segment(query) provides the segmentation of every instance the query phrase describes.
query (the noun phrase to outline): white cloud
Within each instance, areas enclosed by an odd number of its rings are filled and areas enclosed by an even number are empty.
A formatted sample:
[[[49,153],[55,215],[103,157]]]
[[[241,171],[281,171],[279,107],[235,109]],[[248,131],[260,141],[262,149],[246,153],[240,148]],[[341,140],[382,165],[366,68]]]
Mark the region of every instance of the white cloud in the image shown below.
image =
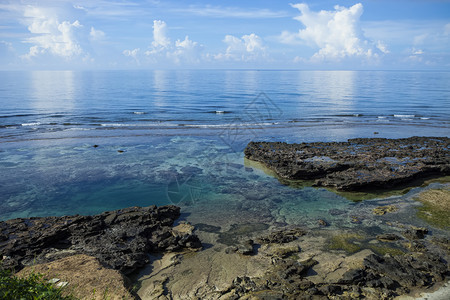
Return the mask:
[[[95,41],[99,41],[104,39],[105,37],[106,36],[104,32],[100,30],[97,30],[93,27],[91,27],[90,34],[90,38]]]
[[[376,46],[381,52],[387,54],[391,52],[387,49],[387,48],[386,44],[381,41],[378,41],[376,45]]]
[[[185,62],[192,63],[196,63],[200,62],[200,55],[203,47],[196,42],[190,40],[187,35],[183,41],[179,40],[175,41],[175,49],[173,52],[169,52],[169,56],[173,57],[176,63]]]
[[[152,43],[153,47],[157,48],[158,47],[165,48],[169,46],[170,44],[170,40],[167,36],[167,26],[165,22],[160,20],[154,20],[153,23],[153,39],[154,39]]]
[[[177,39],[173,44],[168,36],[167,25],[164,21],[158,20],[154,20],[153,25],[153,40],[150,47],[145,53],[150,62],[155,63],[162,63],[166,62],[178,64],[185,63],[192,64],[199,63],[201,59],[201,51],[203,50],[203,46],[194,41],[190,40],[187,35],[184,40]]]
[[[320,49],[313,55],[312,60],[322,61],[325,60],[338,61],[347,58],[353,57],[372,58],[377,57],[382,53],[388,53],[387,46],[380,41],[376,45],[365,37],[360,24],[360,18],[363,12],[363,6],[360,2],[348,8],[336,5],[333,12],[324,10],[317,12],[311,11],[307,4],[302,3],[300,4],[291,4],[291,6],[298,9],[302,14],[294,18],[303,24],[305,28],[293,33],[284,30],[279,37],[280,42],[288,44],[306,44]]]
[[[34,35],[24,41],[33,44],[30,48],[28,53],[25,57],[30,58],[44,53],[48,53],[68,59],[82,54],[83,50],[76,37],[77,30],[83,27],[78,20],[71,23],[70,21],[64,21],[60,23],[56,17],[50,16],[44,9],[35,7],[27,6],[24,11],[24,17],[26,17],[29,23],[28,30]]]
[[[138,58],[138,55],[140,51],[140,48],[135,48],[137,49],[129,50],[124,50],[123,53],[124,56],[133,58],[136,62],[138,64],[140,64],[140,62]]]
[[[265,50],[266,50],[260,37],[253,33],[249,35],[245,35],[240,38],[236,37],[232,35],[226,35],[223,42],[227,44],[227,48],[225,53],[220,53],[214,56],[216,59],[221,60],[249,61],[265,56]]]

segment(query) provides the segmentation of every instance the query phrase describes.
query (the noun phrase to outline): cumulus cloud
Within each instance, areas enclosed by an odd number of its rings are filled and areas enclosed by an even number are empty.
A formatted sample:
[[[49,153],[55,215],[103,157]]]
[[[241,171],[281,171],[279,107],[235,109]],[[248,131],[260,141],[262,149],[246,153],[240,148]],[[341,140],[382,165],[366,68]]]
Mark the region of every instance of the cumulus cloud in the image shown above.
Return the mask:
[[[235,60],[248,61],[256,59],[260,57],[265,56],[265,48],[262,39],[256,34],[253,33],[249,35],[245,35],[240,38],[236,37],[232,35],[226,35],[223,42],[227,44],[227,48],[225,53],[220,53],[214,56],[217,60]]]
[[[175,50],[170,53],[169,51],[169,56],[173,57],[176,63],[184,62],[195,63],[200,62],[200,55],[203,47],[196,42],[190,40],[187,35],[183,41],[177,40],[175,44]]]
[[[307,4],[301,3],[299,4],[291,4],[291,6],[299,10],[301,15],[293,18],[303,24],[305,28],[293,33],[285,31],[279,36],[280,42],[288,44],[306,44],[320,49],[313,55],[312,60],[317,60],[321,61],[325,60],[338,61],[345,58],[353,57],[376,58],[379,54],[388,52],[386,45],[380,41],[376,43],[369,40],[365,37],[360,24],[360,18],[363,13],[363,6],[360,2],[348,8],[336,5],[333,12],[324,10],[317,12],[311,10]]]
[[[97,30],[93,27],[92,26],[89,34],[91,39],[95,41],[100,41],[104,39],[106,35],[105,34],[103,31],[99,30]]]
[[[160,20],[154,20],[153,25],[153,39],[154,39],[152,43],[153,47],[158,48],[156,47],[167,48],[170,44],[170,40],[167,36],[167,26],[165,22]]]
[[[150,61],[154,63],[161,63],[165,61],[178,64],[183,63],[197,63],[200,61],[201,53],[203,46],[194,41],[190,40],[188,36],[185,36],[184,40],[178,39],[173,44],[168,36],[167,24],[164,21],[158,20],[153,21],[153,40],[150,47],[145,53],[145,54]]]
[[[49,15],[47,13],[44,9],[35,7],[27,6],[24,11],[24,16],[29,23],[28,30],[34,35],[25,41],[34,45],[30,47],[28,54],[24,56],[30,58],[45,53],[50,53],[54,55],[68,59],[82,54],[83,50],[76,36],[77,35],[77,31],[83,27],[78,20],[73,22],[67,21],[59,22],[57,18]]]

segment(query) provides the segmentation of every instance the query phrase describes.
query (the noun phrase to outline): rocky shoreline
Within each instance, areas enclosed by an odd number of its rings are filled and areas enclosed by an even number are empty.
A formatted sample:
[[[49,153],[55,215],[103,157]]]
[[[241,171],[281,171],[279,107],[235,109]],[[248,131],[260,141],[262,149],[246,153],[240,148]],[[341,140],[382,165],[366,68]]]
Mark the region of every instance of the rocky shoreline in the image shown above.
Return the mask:
[[[356,191],[376,189],[391,189],[398,186],[411,184],[413,181],[450,175],[450,138],[444,137],[412,137],[401,139],[369,138],[350,139],[346,142],[322,142],[312,143],[290,144],[279,142],[250,142],[244,152],[247,159],[262,163],[275,172],[281,179],[296,180],[315,180],[313,185],[333,188],[342,191]]]
[[[72,273],[68,263],[76,269],[72,271],[79,275],[85,264],[100,265],[88,257],[95,257],[105,270],[97,274],[107,274],[106,269],[114,269],[121,272],[121,276],[143,271],[145,275],[138,278],[139,289],[126,297],[146,299],[355,299],[390,299],[417,291],[430,291],[430,287],[437,287],[450,279],[450,239],[431,236],[428,229],[410,226],[406,224],[392,226],[390,232],[374,235],[362,230],[330,230],[325,225],[315,229],[249,224],[234,225],[227,231],[211,225],[199,224],[195,227],[183,222],[174,227],[174,222],[180,215],[180,208],[174,206],[152,207],[133,207],[91,216],[66,216],[8,220],[0,223],[0,250],[4,267],[19,269],[37,264],[36,270],[48,270],[52,274]],[[202,246],[200,239],[211,242],[208,246],[197,252]],[[127,282],[128,278],[121,279],[115,275],[114,282]],[[98,286],[98,276],[92,275],[92,281]],[[96,274],[98,267],[91,267],[89,273]],[[384,214],[394,214],[398,211],[387,210]],[[161,254],[150,259],[149,253]],[[31,272],[29,267],[22,271]],[[123,296],[127,290],[121,290]]]
[[[93,297],[89,294],[91,286],[126,285],[131,277],[136,285],[132,294],[124,287],[120,288],[121,298],[152,299],[164,300],[176,299],[391,299],[403,295],[416,295],[420,292],[431,292],[450,280],[450,241],[448,237],[448,221],[440,219],[448,215],[447,210],[450,204],[450,189],[448,184],[436,184],[434,189],[427,189],[418,196],[412,190],[410,198],[417,197],[424,205],[417,216],[430,223],[413,223],[412,218],[402,219],[401,215],[414,215],[420,203],[410,199],[388,198],[363,207],[363,203],[354,203],[351,212],[332,208],[315,220],[314,226],[297,223],[282,222],[273,216],[239,220],[231,218],[232,211],[227,215],[218,215],[218,209],[208,204],[208,213],[192,218],[186,208],[185,221],[174,224],[180,217],[180,207],[171,205],[167,206],[131,207],[92,216],[72,216],[17,219],[0,222],[0,259],[3,267],[26,273],[32,268],[58,276],[72,273],[72,266],[77,269],[78,279],[72,283],[84,285],[86,300]],[[281,178],[292,180],[315,178],[315,185],[350,191],[375,188],[392,188],[419,179],[450,174],[450,138],[412,138],[398,140],[378,139],[356,139],[343,143],[312,143],[296,144],[251,142],[245,150],[245,156],[268,166]],[[245,199],[260,214],[257,204],[264,201],[265,196]],[[332,215],[342,215],[343,219],[352,219],[346,223],[333,224]],[[106,275],[112,280],[100,285],[98,280]],[[81,274],[89,272],[92,280]],[[59,276],[60,281],[69,281]],[[96,283],[88,287],[89,281]]]
[[[20,271],[23,267],[35,264],[45,263],[77,254],[83,254],[95,257],[106,267],[117,270],[126,275],[131,273],[144,266],[149,262],[148,253],[159,253],[169,251],[177,251],[187,249],[200,249],[202,245],[198,237],[191,233],[173,227],[174,222],[180,217],[180,208],[171,205],[167,206],[132,207],[104,213],[92,216],[71,216],[16,219],[0,222],[0,255],[3,267]]]

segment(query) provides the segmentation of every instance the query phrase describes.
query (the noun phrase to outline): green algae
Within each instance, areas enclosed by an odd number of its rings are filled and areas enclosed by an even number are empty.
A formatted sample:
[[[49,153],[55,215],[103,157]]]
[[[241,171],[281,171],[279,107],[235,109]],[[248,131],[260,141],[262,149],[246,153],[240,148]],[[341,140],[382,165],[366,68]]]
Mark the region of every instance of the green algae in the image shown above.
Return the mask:
[[[370,245],[367,247],[376,253],[383,256],[387,254],[389,254],[393,256],[402,255],[406,254],[405,253],[405,252],[398,248],[394,247],[385,246],[379,245]]]
[[[355,243],[355,241],[360,241],[364,239],[365,238],[361,235],[356,233],[341,233],[343,234],[339,234],[332,236],[328,245],[328,249],[333,250],[343,250],[347,252],[348,253],[355,253],[361,250],[362,250],[362,246],[358,244]]]
[[[422,206],[418,208],[417,215],[420,218],[432,225],[442,229],[450,229],[450,210],[448,209],[450,206],[450,187],[445,187],[440,189],[431,189],[423,192],[418,195],[415,199],[421,202]]]

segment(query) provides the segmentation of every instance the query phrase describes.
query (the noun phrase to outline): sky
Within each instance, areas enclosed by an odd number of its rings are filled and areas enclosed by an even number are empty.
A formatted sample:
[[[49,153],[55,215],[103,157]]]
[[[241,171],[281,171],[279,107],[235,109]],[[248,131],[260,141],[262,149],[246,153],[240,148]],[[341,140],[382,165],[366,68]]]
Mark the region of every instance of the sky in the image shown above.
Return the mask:
[[[0,70],[41,70],[62,69],[66,70],[141,69],[293,69],[412,70],[450,70],[450,0],[384,0],[350,1],[345,0],[273,1],[264,0],[238,1],[127,0],[0,0]]]

